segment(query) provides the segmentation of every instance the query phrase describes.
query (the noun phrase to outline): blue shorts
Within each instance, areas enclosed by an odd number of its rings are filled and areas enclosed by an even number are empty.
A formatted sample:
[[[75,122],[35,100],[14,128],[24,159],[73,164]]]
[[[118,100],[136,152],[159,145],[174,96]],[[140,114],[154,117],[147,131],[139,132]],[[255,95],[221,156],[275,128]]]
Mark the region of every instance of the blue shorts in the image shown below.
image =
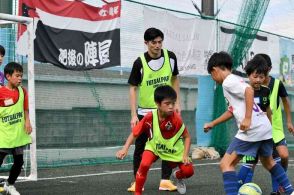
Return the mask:
[[[231,154],[235,151],[236,152],[238,156],[250,156],[255,157],[259,156],[266,157],[272,156],[273,148],[273,140],[271,139],[254,142],[250,142],[241,140],[235,137],[234,138],[227,149],[226,153]]]
[[[283,139],[282,140],[278,142],[273,145],[273,156],[272,154],[273,158],[278,158],[279,156],[278,152],[276,148],[277,147],[283,145],[283,146],[287,146],[287,142],[286,142],[285,138]]]

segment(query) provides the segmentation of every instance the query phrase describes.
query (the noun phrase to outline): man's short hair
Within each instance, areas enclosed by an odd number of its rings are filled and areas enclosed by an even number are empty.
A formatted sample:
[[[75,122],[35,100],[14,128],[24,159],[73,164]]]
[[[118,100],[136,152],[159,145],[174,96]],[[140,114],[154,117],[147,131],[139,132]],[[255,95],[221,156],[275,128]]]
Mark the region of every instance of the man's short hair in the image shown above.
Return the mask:
[[[5,56],[5,49],[1,44],[0,47],[0,55]]]
[[[149,28],[145,31],[144,36],[144,40],[147,41],[151,41],[158,37],[159,37],[163,38],[161,39],[164,40],[164,35],[162,31],[156,28],[152,28],[154,27],[150,28]]]
[[[208,62],[207,70],[209,74],[210,74],[213,69],[213,67],[218,67],[222,69],[226,69],[231,70],[232,68],[233,62],[231,56],[226,52],[222,51],[220,52],[215,52],[210,58]]]

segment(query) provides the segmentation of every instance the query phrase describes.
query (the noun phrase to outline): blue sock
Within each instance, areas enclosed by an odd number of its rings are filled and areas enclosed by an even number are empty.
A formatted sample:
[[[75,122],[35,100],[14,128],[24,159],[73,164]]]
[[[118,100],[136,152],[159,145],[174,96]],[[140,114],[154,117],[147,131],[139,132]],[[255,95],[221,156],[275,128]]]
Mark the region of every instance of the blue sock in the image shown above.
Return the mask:
[[[278,192],[279,188],[279,184],[274,176],[271,174],[272,184],[272,191],[274,192]],[[274,159],[277,164],[281,165],[281,158],[279,157]]]
[[[228,172],[224,172],[223,175],[224,189],[226,193],[226,195],[237,195],[238,193],[238,189],[239,185],[238,184],[238,178],[235,171],[226,171]]]
[[[289,181],[288,177],[281,165],[277,164],[276,165],[275,164],[271,170],[270,169],[271,176],[275,178],[279,185],[283,187],[285,191],[286,194],[291,194],[293,192],[293,188]]]
[[[245,178],[245,183],[249,183],[252,182],[254,173],[254,169],[252,168],[248,173],[246,179]]]
[[[240,186],[245,183],[251,182],[252,181],[253,173],[252,169],[253,165],[251,164],[243,164],[240,169],[238,175],[238,179]]]

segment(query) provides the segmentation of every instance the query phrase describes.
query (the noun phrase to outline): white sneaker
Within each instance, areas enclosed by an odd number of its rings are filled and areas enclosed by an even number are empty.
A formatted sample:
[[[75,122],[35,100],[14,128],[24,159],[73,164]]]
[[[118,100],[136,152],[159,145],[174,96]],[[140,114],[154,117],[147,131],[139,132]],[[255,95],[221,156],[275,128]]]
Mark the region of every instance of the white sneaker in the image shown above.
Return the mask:
[[[6,181],[4,185],[4,190],[7,191],[5,192],[11,195],[20,195],[20,194],[16,189],[14,186],[15,185],[7,185]]]
[[[176,176],[176,174],[177,170],[172,173],[172,178],[175,182],[177,187],[177,192],[178,190],[179,194],[185,194],[186,192],[186,186],[184,182],[184,179],[178,179]]]

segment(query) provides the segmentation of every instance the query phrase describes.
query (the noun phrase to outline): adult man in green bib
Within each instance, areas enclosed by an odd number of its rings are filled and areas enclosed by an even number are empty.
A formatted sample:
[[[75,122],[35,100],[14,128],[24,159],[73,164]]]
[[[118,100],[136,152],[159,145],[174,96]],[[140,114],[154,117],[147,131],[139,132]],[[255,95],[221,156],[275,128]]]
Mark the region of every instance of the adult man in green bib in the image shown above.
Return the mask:
[[[128,82],[130,87],[131,125],[131,129],[149,112],[157,108],[154,99],[154,92],[157,87],[164,85],[172,86],[175,90],[178,96],[175,109],[180,115],[179,80],[177,76],[179,74],[177,64],[177,60],[176,55],[172,52],[162,48],[162,43],[164,39],[164,34],[159,29],[153,28],[148,28],[144,34],[144,42],[147,47],[147,51],[135,60]],[[141,161],[142,156],[148,136],[144,133],[136,139],[133,164],[134,175],[135,177]],[[162,179],[160,183],[159,190],[173,191],[177,189],[175,185],[169,179],[172,172],[171,169],[164,160],[162,163]],[[133,192],[135,191],[135,183],[132,184],[128,191]],[[137,90],[139,90],[138,97],[137,96]],[[138,101],[138,111],[137,108],[137,99]]]

